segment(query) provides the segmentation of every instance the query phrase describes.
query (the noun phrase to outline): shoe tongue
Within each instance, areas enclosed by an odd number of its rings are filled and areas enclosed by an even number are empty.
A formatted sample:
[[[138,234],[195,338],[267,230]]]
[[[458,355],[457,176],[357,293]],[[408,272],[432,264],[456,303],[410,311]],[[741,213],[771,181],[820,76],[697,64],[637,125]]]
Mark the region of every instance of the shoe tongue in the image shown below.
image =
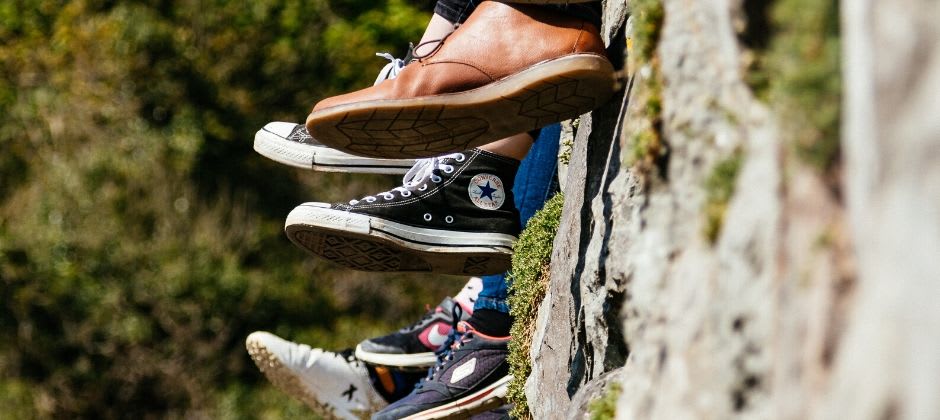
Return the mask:
[[[449,314],[451,313],[455,304],[455,300],[449,297],[445,297],[443,301],[435,308],[435,312],[443,312]]]
[[[482,288],[482,280],[477,277],[472,277],[454,299],[468,315],[472,314],[475,302]]]

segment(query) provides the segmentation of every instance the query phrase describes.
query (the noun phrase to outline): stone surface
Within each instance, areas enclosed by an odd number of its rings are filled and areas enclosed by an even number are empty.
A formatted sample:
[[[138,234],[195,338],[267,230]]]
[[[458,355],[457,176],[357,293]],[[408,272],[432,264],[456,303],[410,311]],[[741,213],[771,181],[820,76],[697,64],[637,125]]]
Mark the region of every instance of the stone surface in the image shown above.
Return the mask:
[[[923,0],[843,2],[844,49],[846,68],[853,69],[846,74],[844,141],[849,224],[858,258],[857,303],[849,314],[846,335],[838,351],[825,411],[818,417],[830,419],[939,419],[940,413],[940,293],[940,144],[940,33],[936,17],[940,15],[940,2]]]
[[[620,300],[616,284],[608,289],[608,280],[597,265],[604,260],[595,256],[607,252],[603,241],[610,219],[593,211],[603,211],[603,203],[607,195],[599,192],[607,189],[610,177],[604,175],[619,170],[619,158],[610,160],[623,96],[619,95],[603,108],[581,118],[565,185],[565,208],[553,248],[550,284],[539,311],[533,343],[533,370],[526,386],[526,397],[532,402],[530,409],[535,419],[556,418],[567,411],[571,397],[582,384],[608,370],[622,365],[626,354],[624,341],[619,338],[619,322],[616,309]],[[616,331],[611,342],[610,329]]]
[[[596,256],[608,253],[604,238],[609,236],[610,223],[608,186],[620,169],[619,142],[613,141],[619,137],[626,95],[619,93],[601,108],[580,118],[571,153],[571,161],[564,179],[565,205],[552,255],[551,282],[539,311],[533,344],[533,370],[526,386],[526,393],[534,419],[559,418],[568,410],[571,398],[583,384],[612,369],[622,366],[626,356],[625,342],[620,336],[619,306],[622,299],[617,280],[607,278],[602,259]],[[612,57],[618,57],[625,47],[622,27],[614,27],[609,49]],[[618,13],[625,13],[624,9],[612,8]],[[613,61],[623,63],[622,57]]]
[[[623,380],[624,367],[621,367],[604,374],[582,386],[572,398],[567,412],[564,417],[570,419],[591,419],[591,404],[600,399],[605,397],[611,386],[616,383],[620,384]]]
[[[657,56],[662,77],[662,132],[667,154],[653,168],[629,165],[631,139],[647,127],[642,104],[650,95],[647,69],[634,74],[623,96],[581,119],[566,180],[566,202],[552,259],[550,288],[540,308],[532,350],[533,372],[525,389],[534,418],[584,418],[587,405],[612,381],[605,373],[615,370],[623,388],[618,407],[618,419],[940,419],[940,283],[940,37],[940,3],[924,0],[842,2],[845,59],[844,170],[829,175],[797,158],[785,122],[751,92],[742,75],[743,50],[735,31],[743,2],[735,0],[663,0],[666,14]],[[739,152],[743,159],[720,234],[713,244],[704,235],[705,182],[716,165]],[[624,21],[625,2],[606,1],[604,35],[614,42]]]

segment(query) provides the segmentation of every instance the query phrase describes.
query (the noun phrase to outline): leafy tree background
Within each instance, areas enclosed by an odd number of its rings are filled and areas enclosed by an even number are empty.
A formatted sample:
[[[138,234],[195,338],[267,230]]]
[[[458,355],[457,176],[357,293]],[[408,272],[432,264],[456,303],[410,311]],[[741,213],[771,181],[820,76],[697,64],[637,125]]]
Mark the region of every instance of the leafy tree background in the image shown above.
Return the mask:
[[[300,121],[319,98],[369,85],[385,62],[373,53],[386,50],[402,57],[407,43],[418,39],[434,2],[413,0],[99,1],[6,0],[0,3],[0,414],[3,418],[259,418],[308,417],[310,413],[266,383],[245,353],[243,341],[250,332],[261,329],[316,346],[339,349],[399,326],[458,288],[464,279],[429,276],[368,274],[348,271],[310,257],[290,244],[282,233],[283,217],[301,201],[348,200],[393,187],[397,180],[391,177],[324,174],[288,169],[253,153],[253,133],[269,120]]]

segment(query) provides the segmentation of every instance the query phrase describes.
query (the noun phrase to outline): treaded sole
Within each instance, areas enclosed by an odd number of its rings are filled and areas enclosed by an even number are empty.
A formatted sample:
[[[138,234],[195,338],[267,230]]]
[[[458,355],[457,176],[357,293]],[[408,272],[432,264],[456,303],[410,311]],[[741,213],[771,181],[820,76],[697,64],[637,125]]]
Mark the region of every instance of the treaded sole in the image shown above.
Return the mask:
[[[361,349],[361,345],[357,345],[355,352],[356,357],[362,361],[372,364],[377,365],[401,368],[418,368],[434,366],[437,360],[437,356],[432,352],[409,354],[385,354],[368,352]]]
[[[431,244],[412,241],[374,227],[380,225],[386,228],[406,229],[410,227],[374,217],[309,206],[299,206],[289,214],[285,226],[285,232],[293,243],[312,254],[346,267],[362,271],[385,272],[428,272],[444,274],[477,276],[502,273],[511,267],[511,241],[492,240],[483,233],[477,236],[492,242],[505,242],[502,246],[471,244],[462,245],[453,241],[446,244]],[[436,231],[439,236],[447,238],[448,231]]]
[[[508,385],[514,376],[507,375],[488,387],[471,395],[456,401],[406,417],[402,420],[459,419],[466,419],[475,414],[497,408],[504,404],[508,390]]]
[[[269,131],[262,129],[256,133],[253,145],[255,151],[265,157],[279,163],[293,167],[324,172],[379,174],[398,175],[404,175],[413,165],[415,160],[379,159],[355,156],[339,151],[331,151],[324,153],[326,148],[316,146],[301,144],[285,139]]]
[[[281,363],[279,359],[266,348],[263,343],[249,339],[246,343],[246,347],[250,356],[257,366],[269,380],[273,384],[279,389],[292,397],[301,401],[317,414],[325,419],[341,419],[333,413],[333,409],[327,405],[322,403],[312,394],[305,387],[293,373]]]
[[[307,128],[318,141],[336,149],[357,155],[387,158],[418,158],[468,150],[499,139],[540,128],[553,123],[576,117],[601,105],[612,96],[614,83],[613,68],[606,58],[593,54],[575,54],[537,64],[519,73],[471,91],[416,98],[369,101],[342,105],[313,112],[307,117]]]

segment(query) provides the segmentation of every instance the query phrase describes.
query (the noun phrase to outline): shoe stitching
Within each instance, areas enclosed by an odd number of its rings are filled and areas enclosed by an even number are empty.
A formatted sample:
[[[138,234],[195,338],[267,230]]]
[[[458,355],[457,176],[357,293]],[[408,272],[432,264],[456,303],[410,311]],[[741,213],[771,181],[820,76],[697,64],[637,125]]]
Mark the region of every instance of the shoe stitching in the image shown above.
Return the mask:
[[[422,62],[423,66],[428,66],[436,64],[459,64],[467,66],[472,68],[478,71],[490,79],[490,82],[496,81],[498,79],[488,72],[484,70],[478,65],[472,62],[468,61],[449,59],[445,59],[431,62],[423,63]]]

